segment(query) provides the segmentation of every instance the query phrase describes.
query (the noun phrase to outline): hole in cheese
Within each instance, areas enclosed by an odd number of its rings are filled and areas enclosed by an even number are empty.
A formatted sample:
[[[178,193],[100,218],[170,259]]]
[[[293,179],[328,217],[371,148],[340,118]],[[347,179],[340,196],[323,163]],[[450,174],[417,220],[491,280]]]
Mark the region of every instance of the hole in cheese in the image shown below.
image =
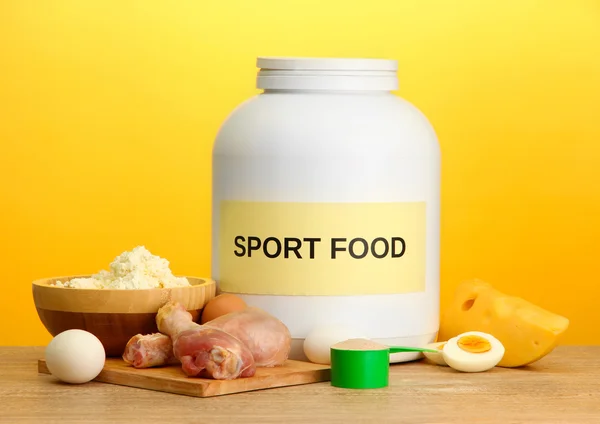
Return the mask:
[[[467,300],[462,304],[462,309],[463,311],[467,311],[471,309],[473,306],[475,302],[476,298],[471,298]]]
[[[491,350],[491,346],[490,342],[486,339],[482,337],[475,335],[468,335],[460,338],[457,342],[458,346],[463,350],[470,353],[482,353]]]
[[[389,347],[372,341],[367,339],[356,338],[354,339],[349,339],[332,345],[332,348],[342,350],[355,350],[359,351],[378,350],[385,350]]]

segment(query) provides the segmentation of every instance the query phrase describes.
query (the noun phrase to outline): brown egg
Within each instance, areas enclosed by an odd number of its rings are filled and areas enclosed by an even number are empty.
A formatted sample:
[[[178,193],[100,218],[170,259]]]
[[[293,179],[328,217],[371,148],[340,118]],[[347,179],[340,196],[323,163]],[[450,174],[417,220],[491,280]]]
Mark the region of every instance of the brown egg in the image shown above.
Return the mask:
[[[243,299],[233,294],[223,293],[210,300],[205,306],[203,310],[200,323],[203,324],[207,322],[229,313],[244,310],[247,306]]]

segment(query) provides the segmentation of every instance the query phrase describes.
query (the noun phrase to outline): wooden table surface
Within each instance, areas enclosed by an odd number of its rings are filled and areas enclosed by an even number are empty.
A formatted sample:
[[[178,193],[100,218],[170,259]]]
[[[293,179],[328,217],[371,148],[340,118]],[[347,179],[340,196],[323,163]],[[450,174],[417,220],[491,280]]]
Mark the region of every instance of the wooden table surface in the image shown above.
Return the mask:
[[[244,424],[249,423],[388,423],[600,423],[600,347],[565,347],[558,348],[548,356],[528,367],[521,369],[496,368],[489,372],[473,374],[460,373],[447,368],[419,362],[391,365],[390,386],[384,389],[358,391],[334,388],[328,382],[208,398],[198,398],[94,382],[81,385],[69,385],[58,382],[54,377],[37,373],[37,360],[43,357],[43,347],[0,347],[0,423],[199,423],[205,424],[220,423]]]

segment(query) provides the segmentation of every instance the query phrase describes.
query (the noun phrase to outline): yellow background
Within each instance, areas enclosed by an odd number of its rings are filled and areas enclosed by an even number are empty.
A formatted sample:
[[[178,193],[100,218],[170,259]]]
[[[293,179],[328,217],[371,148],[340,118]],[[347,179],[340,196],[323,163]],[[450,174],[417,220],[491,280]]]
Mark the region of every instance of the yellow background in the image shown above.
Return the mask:
[[[421,109],[436,127],[443,153],[442,216],[442,303],[446,305],[457,282],[475,276],[572,319],[564,343],[600,343],[599,273],[600,203],[600,2],[591,0],[421,1],[280,0],[230,1],[33,1],[5,0],[0,2],[0,207],[1,309],[0,344],[46,344],[50,339],[33,309],[30,283],[34,278],[94,272],[107,267],[116,255],[139,244],[170,260],[174,273],[207,276],[210,272],[210,159],[212,142],[221,122],[236,105],[258,91],[254,87],[255,57],[259,55],[354,56],[392,57],[399,60],[400,94]]]

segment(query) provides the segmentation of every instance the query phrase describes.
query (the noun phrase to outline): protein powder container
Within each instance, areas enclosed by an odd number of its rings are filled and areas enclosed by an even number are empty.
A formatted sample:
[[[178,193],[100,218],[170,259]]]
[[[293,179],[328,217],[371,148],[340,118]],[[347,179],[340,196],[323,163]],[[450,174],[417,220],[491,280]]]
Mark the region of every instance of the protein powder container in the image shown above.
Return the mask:
[[[249,305],[259,307],[279,318],[288,326],[293,338],[291,359],[304,359],[302,347],[304,338],[316,327],[331,324],[348,326],[362,336],[387,345],[421,346],[435,340],[439,322],[439,267],[440,151],[435,132],[425,116],[411,104],[392,93],[398,86],[397,61],[380,59],[322,58],[262,58],[257,61],[259,70],[256,85],[262,92],[236,108],[223,124],[216,138],[213,153],[213,183],[212,274],[220,291],[240,295]],[[419,353],[394,354],[391,363],[415,359]]]

